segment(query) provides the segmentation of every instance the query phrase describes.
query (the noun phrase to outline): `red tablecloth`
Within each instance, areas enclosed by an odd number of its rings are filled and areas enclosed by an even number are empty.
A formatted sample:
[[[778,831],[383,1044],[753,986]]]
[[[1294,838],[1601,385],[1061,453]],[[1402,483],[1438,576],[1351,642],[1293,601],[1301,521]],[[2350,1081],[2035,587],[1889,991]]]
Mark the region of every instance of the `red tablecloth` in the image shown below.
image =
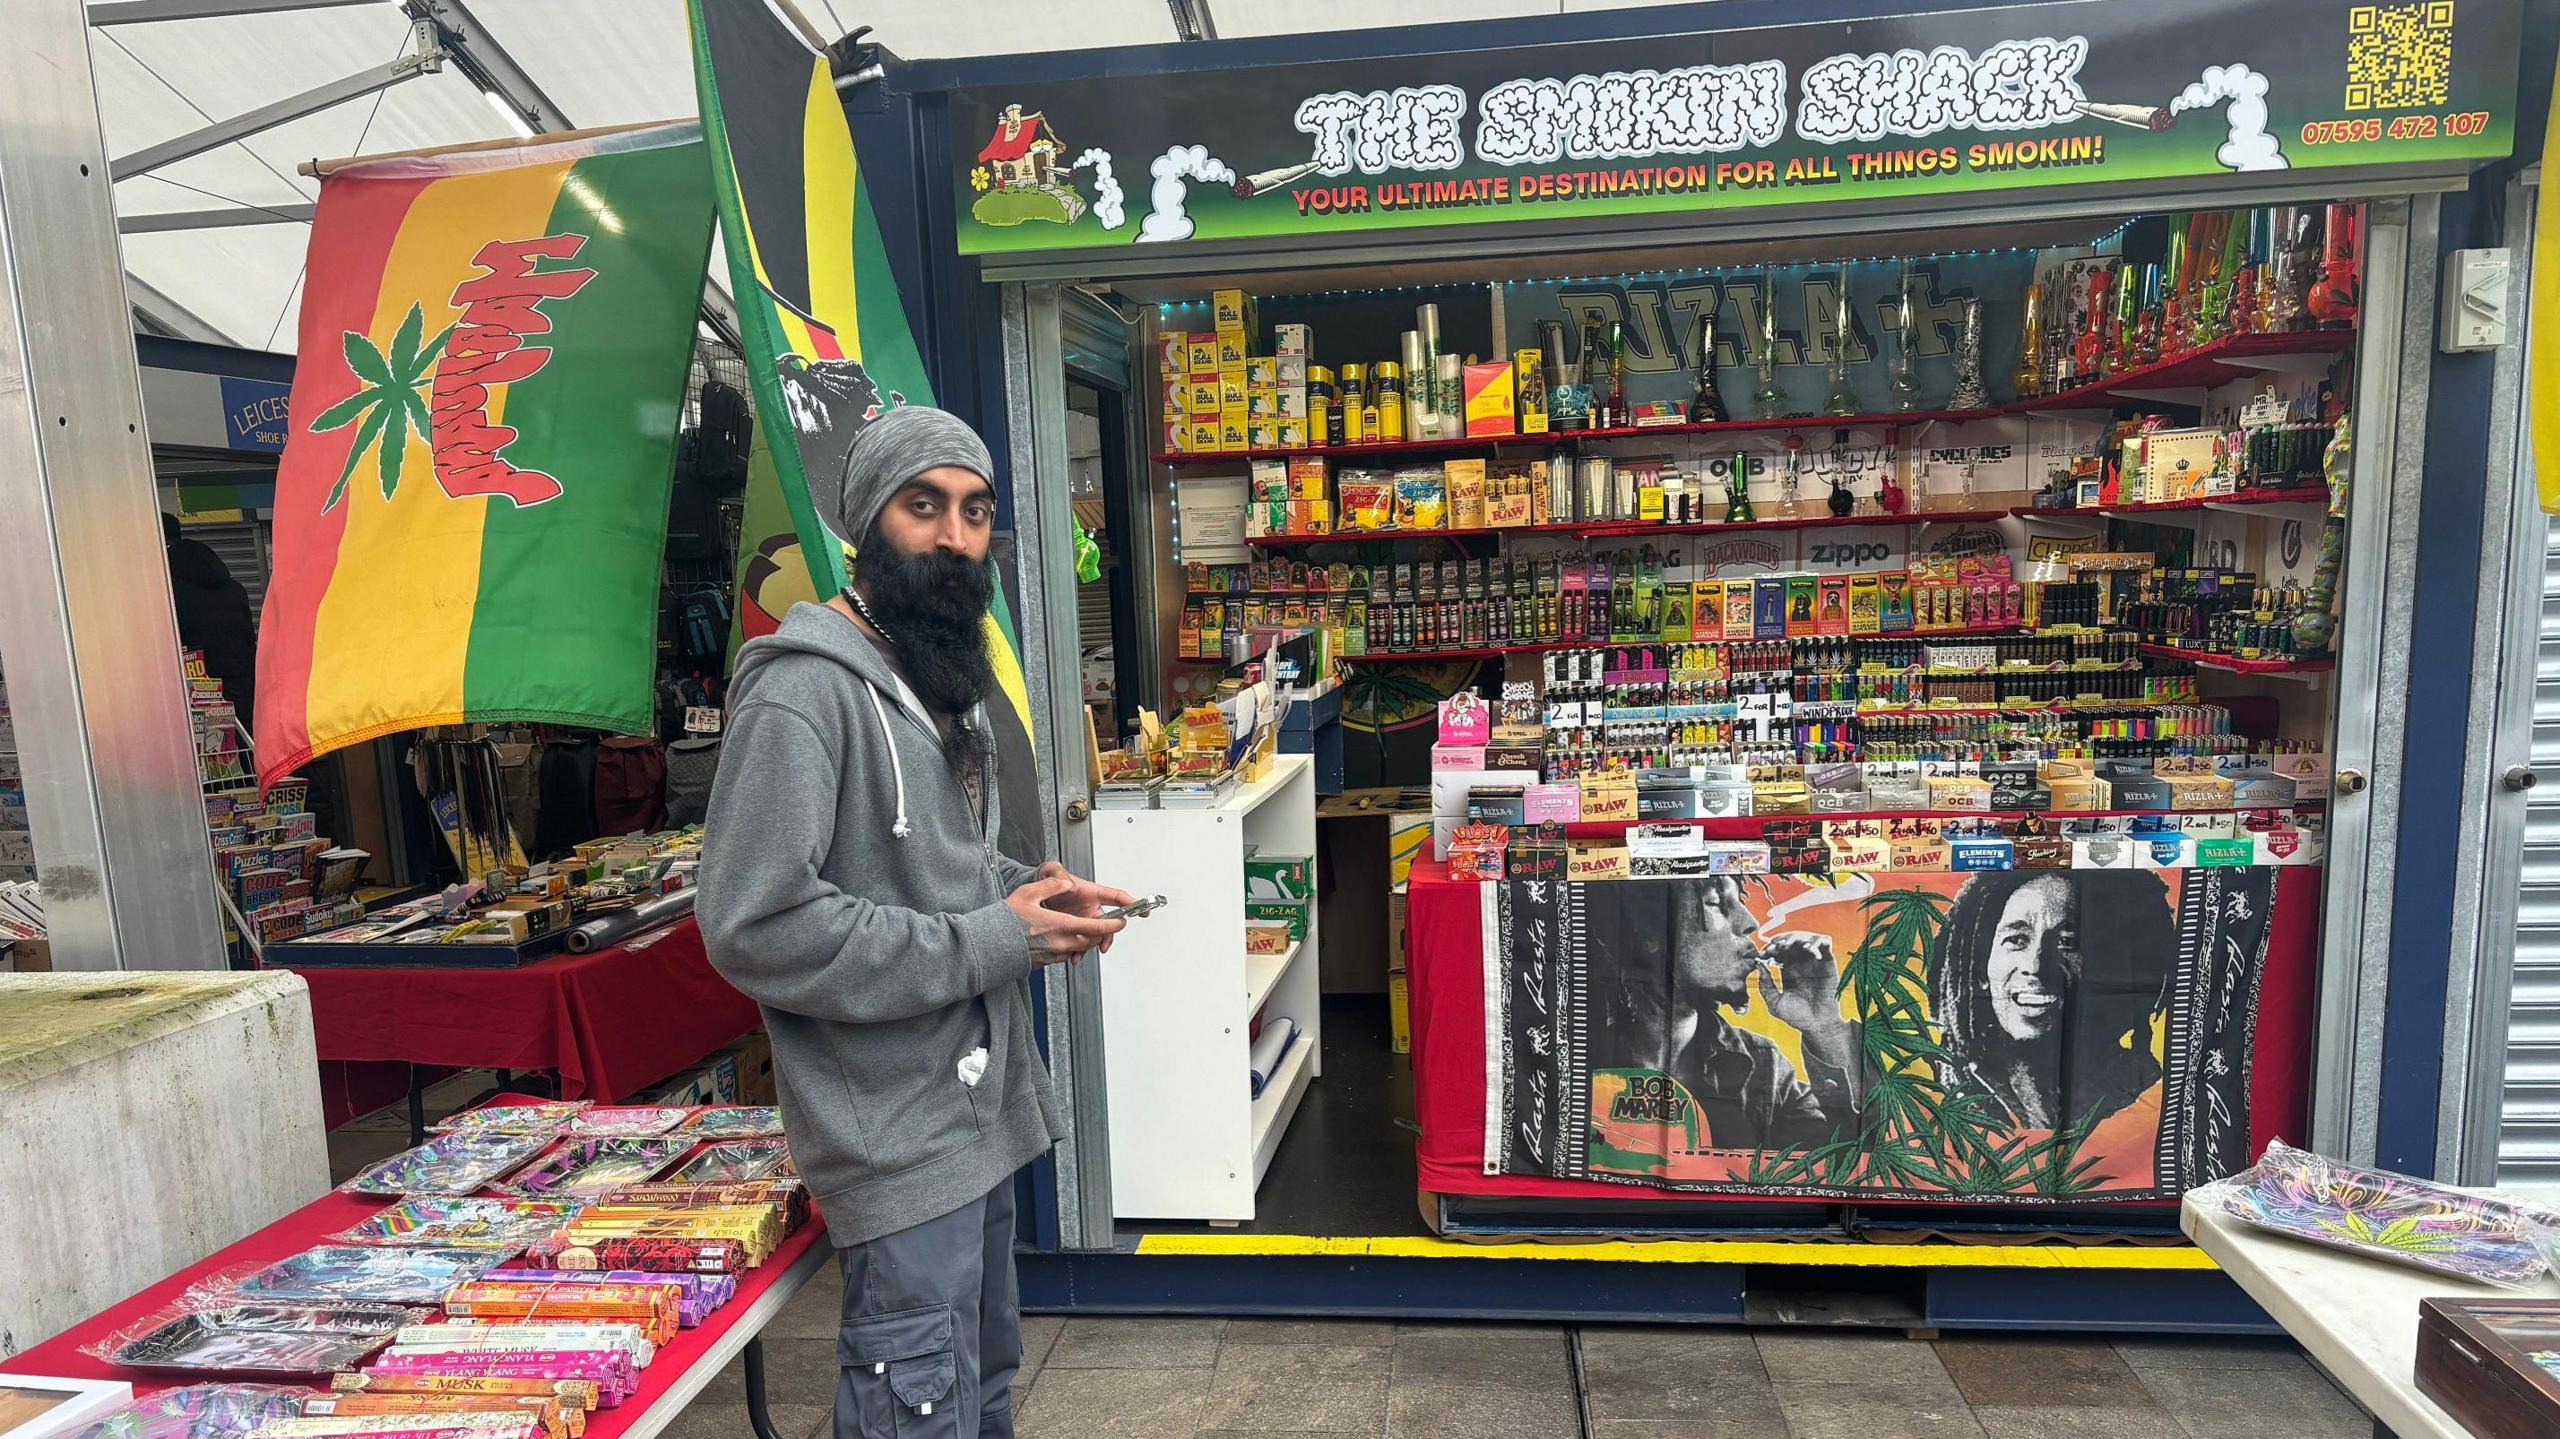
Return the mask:
[[[1640,1186],[1484,1173],[1486,1054],[1479,884],[1450,880],[1446,864],[1420,860],[1412,869],[1408,890],[1406,942],[1416,1106],[1421,1131],[1417,1152],[1420,1187],[1428,1192],[1516,1197],[1697,1200],[1724,1197]],[[2251,1151],[2279,1136],[2299,1141],[2307,1116],[2323,870],[2307,866],[2280,871],[2261,988],[2251,1074]],[[1769,1202],[1761,1196],[1736,1196],[1752,1202]]]
[[[0,1373],[130,1381],[138,1395],[185,1383],[220,1381],[227,1376],[183,1376],[131,1369],[107,1363],[80,1352],[81,1347],[142,1319],[181,1297],[187,1288],[218,1271],[273,1262],[309,1248],[370,1216],[392,1201],[334,1191],[198,1263],[77,1324],[51,1340],[0,1361]],[[641,1374],[639,1388],[623,1405],[594,1414],[586,1430],[588,1439],[615,1439],[737,1322],[740,1316],[824,1235],[824,1225],[813,1209],[811,1219],[760,1267],[741,1275],[736,1296],[698,1327],[679,1331]],[[742,1407],[735,1428],[743,1435],[748,1427]]]
[[[318,1056],[324,1061],[399,1061],[448,1067],[557,1071],[563,1098],[622,1099],[685,1068],[755,1027],[759,1009],[709,966],[697,923],[689,915],[666,927],[582,956],[564,953],[519,968],[321,967],[299,970],[309,984]]]

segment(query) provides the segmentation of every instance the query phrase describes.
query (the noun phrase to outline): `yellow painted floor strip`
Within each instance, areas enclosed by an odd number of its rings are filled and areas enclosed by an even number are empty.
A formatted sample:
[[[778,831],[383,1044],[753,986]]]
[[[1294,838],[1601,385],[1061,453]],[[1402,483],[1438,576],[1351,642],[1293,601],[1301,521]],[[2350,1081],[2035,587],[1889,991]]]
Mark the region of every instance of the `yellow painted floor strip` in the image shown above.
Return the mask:
[[[2213,1271],[2219,1266],[2193,1246],[2099,1246],[1812,1243],[1753,1241],[1598,1241],[1586,1243],[1468,1243],[1420,1237],[1339,1237],[1236,1234],[1151,1234],[1139,1239],[1137,1254],[1154,1257],[1339,1257],[1887,1267],[2190,1271]]]

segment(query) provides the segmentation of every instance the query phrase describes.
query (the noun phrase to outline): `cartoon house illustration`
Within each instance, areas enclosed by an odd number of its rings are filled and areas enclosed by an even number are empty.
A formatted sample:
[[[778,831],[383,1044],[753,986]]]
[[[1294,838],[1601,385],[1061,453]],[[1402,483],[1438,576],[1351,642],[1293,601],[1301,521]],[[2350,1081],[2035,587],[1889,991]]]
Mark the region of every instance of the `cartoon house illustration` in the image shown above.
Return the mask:
[[[1018,104],[1008,104],[1001,113],[993,136],[977,157],[989,167],[996,189],[1050,188],[1061,147],[1038,111],[1026,116]]]
[[[992,137],[978,154],[981,193],[972,210],[979,220],[992,225],[1011,225],[1035,218],[1068,224],[1084,211],[1087,202],[1068,183],[1072,167],[1062,162],[1063,147],[1039,111],[1025,114],[1019,104],[1009,104],[999,113]]]

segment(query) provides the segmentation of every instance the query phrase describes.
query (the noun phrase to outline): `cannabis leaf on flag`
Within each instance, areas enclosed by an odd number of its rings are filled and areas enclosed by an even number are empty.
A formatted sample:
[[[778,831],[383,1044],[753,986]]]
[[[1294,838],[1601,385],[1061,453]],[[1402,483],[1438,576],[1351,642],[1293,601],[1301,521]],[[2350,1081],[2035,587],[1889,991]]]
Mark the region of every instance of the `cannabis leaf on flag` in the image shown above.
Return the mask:
[[[334,431],[363,418],[344,467],[321,509],[334,510],[343,498],[349,481],[368,452],[378,447],[381,490],[385,500],[396,494],[412,427],[421,439],[431,432],[430,411],[419,389],[431,381],[434,364],[454,330],[450,324],[421,349],[423,307],[413,303],[396,333],[388,357],[363,333],[349,330],[343,336],[343,352],[349,369],[365,384],[361,390],[313,419],[312,431]]]

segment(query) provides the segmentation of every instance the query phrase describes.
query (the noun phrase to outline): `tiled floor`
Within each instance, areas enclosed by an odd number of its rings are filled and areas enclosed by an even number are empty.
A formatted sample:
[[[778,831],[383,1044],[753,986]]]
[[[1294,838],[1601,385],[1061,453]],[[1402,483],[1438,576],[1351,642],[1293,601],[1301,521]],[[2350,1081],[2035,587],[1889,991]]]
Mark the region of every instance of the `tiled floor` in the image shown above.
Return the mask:
[[[1020,1439],[1303,1439],[1319,1435],[1446,1439],[2129,1439],[2367,1439],[2371,1422],[2285,1343],[1974,1337],[1918,1342],[1896,1334],[1806,1330],[1242,1320],[1031,1317],[1025,1321],[1026,1359],[1016,1390]],[[825,1270],[767,1330],[769,1399],[784,1439],[825,1439],[834,1380],[832,1340],[840,1291]],[[670,1439],[728,1439],[748,1433],[735,1374],[723,1375],[669,1432]]]

